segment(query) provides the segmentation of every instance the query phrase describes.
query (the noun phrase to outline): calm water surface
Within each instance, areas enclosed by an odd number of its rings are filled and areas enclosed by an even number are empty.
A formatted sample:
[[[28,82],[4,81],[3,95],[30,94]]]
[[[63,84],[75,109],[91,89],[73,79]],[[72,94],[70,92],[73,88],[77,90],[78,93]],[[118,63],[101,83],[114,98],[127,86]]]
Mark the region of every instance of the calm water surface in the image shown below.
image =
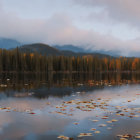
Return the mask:
[[[51,75],[47,76],[21,75],[1,75],[0,86],[0,140],[59,140],[57,137],[61,135],[67,136],[72,140],[118,140],[121,138],[116,135],[125,135],[129,133],[130,137],[125,139],[136,139],[135,136],[140,136],[136,133],[140,131],[140,94],[139,75],[132,75],[128,74],[124,75],[116,74],[118,75],[107,75],[109,74],[101,75],[80,75]],[[81,133],[91,133],[92,136],[78,137]],[[93,128],[97,129],[93,131],[90,130]],[[99,131],[99,133],[95,132]]]

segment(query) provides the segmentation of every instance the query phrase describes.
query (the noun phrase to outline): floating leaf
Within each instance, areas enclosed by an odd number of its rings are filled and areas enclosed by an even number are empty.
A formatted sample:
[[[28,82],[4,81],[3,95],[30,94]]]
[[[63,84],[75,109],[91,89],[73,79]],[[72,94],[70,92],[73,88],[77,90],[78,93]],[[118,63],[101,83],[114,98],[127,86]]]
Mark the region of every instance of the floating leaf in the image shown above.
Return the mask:
[[[69,140],[69,137],[68,137],[61,135],[57,137],[57,138],[65,140]]]
[[[92,136],[92,133],[79,133],[81,134],[77,136],[79,137],[90,136]]]
[[[93,133],[99,134],[100,132],[101,131],[96,131]]]

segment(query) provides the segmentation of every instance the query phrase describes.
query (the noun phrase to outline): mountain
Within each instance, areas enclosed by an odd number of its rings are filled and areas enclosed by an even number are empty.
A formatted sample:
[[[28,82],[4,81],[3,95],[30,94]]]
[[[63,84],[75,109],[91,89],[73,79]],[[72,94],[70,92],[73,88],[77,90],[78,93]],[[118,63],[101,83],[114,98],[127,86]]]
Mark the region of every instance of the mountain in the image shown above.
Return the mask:
[[[88,55],[100,57],[111,57],[108,55],[97,53],[91,53],[79,52],[75,52],[67,50],[59,50],[53,47],[46,44],[38,43],[34,44],[32,44],[24,45],[20,47],[19,46],[19,51],[24,53],[29,52],[36,53],[34,52],[40,53],[40,54],[49,56],[52,55],[58,56],[62,55],[67,56],[84,56]]]
[[[78,53],[80,52],[89,53],[89,51],[82,48],[78,46],[70,45],[65,45],[61,46],[58,45],[54,46],[56,49],[64,51],[70,51]]]
[[[57,49],[50,46],[46,44],[38,43],[33,44],[24,45],[20,47],[19,46],[19,50],[22,52],[31,52],[35,53],[35,52],[39,53],[43,55],[62,55],[62,52]]]
[[[87,50],[79,46],[69,45],[71,44],[67,45],[61,45],[63,46],[58,45],[55,45],[52,47],[48,45],[40,43],[25,45],[22,46],[23,45],[19,42],[13,39],[1,38],[0,39],[0,48],[7,49],[16,48],[17,46],[21,46],[20,51],[21,50],[23,52],[32,51],[30,52],[35,52],[37,51],[38,53],[49,55],[57,55],[74,56],[78,56],[76,55],[82,56],[86,54],[99,55],[100,54],[104,55],[119,56],[120,52],[112,51],[97,50],[93,50],[89,49]]]
[[[7,49],[14,48],[18,46],[21,46],[21,43],[17,41],[12,39],[0,38],[0,48]]]
[[[77,46],[70,45],[58,46],[59,45],[55,46],[50,46],[46,44],[38,43],[34,43],[36,44],[30,44],[24,45],[19,48],[21,52],[37,52],[41,54],[49,56],[50,55],[54,55],[58,56],[62,55],[67,56],[77,56],[92,55],[96,56],[105,57],[111,56],[118,57],[120,52],[113,51],[95,50],[96,51],[90,50],[86,50]]]
[[[100,50],[96,50],[88,49],[88,50],[83,48],[79,46],[69,45],[64,45],[60,46],[58,45],[53,46],[59,50],[64,51],[71,51],[77,53],[91,53],[102,54],[109,55],[117,57],[120,56],[120,52],[118,51],[113,51],[109,50],[111,51]]]
[[[102,54],[111,55],[109,56],[119,57],[121,53],[122,52],[117,51],[113,51],[111,50],[107,51],[103,50],[98,50],[94,51],[94,52]]]

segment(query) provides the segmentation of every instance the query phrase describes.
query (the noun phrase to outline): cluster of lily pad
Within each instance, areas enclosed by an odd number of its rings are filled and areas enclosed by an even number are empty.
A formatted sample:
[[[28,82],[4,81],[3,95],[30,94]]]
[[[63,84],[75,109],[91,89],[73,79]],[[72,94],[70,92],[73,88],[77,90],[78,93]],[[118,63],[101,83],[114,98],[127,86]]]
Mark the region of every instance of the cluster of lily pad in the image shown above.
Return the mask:
[[[121,135],[117,135],[118,138],[119,136],[120,140],[122,140],[135,139],[140,139],[140,132],[138,132],[134,135],[128,134]]]
[[[0,107],[1,112],[2,111],[9,112],[13,111],[16,112],[26,112],[26,113],[34,115],[32,114],[36,114],[35,111],[34,113],[32,109],[26,109],[22,111],[17,110],[19,109],[8,107]]]
[[[54,111],[48,112],[51,113],[62,115],[71,117],[72,116],[73,116],[75,112],[80,111],[84,112],[82,113],[93,112],[99,110],[101,110],[106,113],[102,115],[96,115],[96,119],[89,119],[93,124],[94,126],[94,123],[100,122],[100,120],[104,120],[105,122],[97,125],[97,128],[92,128],[88,130],[87,129],[87,133],[81,133],[77,135],[78,139],[80,137],[88,137],[96,135],[94,134],[99,135],[101,132],[102,131],[98,128],[101,127],[107,127],[108,130],[111,130],[114,125],[113,124],[118,122],[119,121],[119,117],[131,118],[131,119],[140,117],[140,108],[138,107],[134,107],[130,105],[129,104],[140,97],[140,94],[136,94],[134,99],[128,100],[123,101],[123,103],[117,106],[110,104],[111,98],[91,98],[86,100],[76,99],[72,100],[64,101],[60,104],[55,106],[53,104],[52,106]],[[140,139],[140,132],[136,132],[136,134],[121,134],[123,135],[118,134],[115,138],[121,140]],[[8,112],[14,111],[19,112],[17,109],[9,107],[0,107],[0,111],[1,110]],[[75,138],[70,138],[70,137],[62,135],[61,135],[57,137],[59,139],[68,140],[72,140]],[[38,115],[31,109],[25,109],[23,112],[34,115],[34,114]],[[79,122],[73,122],[73,124],[78,126],[81,123]],[[50,102],[46,102],[46,105],[44,106],[50,106],[51,104]]]
[[[140,117],[139,115],[140,113],[140,108],[131,106],[129,106],[129,103],[133,102],[136,99],[131,100],[127,100],[123,103],[127,103],[128,105],[123,104],[125,105],[115,106],[109,104],[109,103],[111,100],[111,98],[106,99],[98,98],[96,99],[92,99],[85,101],[81,101],[77,99],[68,101],[64,101],[61,105],[57,105],[55,108],[58,110],[50,113],[55,113],[63,115],[72,116],[73,116],[74,112],[75,111],[79,110],[85,112],[90,112],[100,109],[104,111],[110,115],[101,116],[97,116],[95,117],[100,118],[96,120],[93,120],[91,119],[92,122],[97,122],[101,119],[106,120],[105,124],[99,124],[98,127],[107,127],[108,130],[112,129],[113,124],[111,127],[107,126],[107,124],[112,124],[114,123],[119,121],[119,119],[115,119],[118,117],[132,118],[136,117]],[[116,139],[124,140],[127,140],[131,138],[140,139],[140,133],[135,134],[137,135],[126,134],[122,135],[118,135],[117,134]],[[95,128],[91,128],[91,129],[87,131],[91,131],[91,133],[87,132],[88,133],[80,133],[77,137],[93,136],[93,134],[97,134],[101,133],[100,131]],[[61,135],[57,137],[60,139],[70,139],[70,138],[66,136]],[[72,124],[79,125],[79,122],[75,122]],[[136,94],[136,97],[139,97],[139,94]],[[117,117],[114,117],[114,113],[115,115]],[[112,117],[109,116],[112,115]],[[112,118],[113,116],[114,118]],[[113,119],[110,119],[111,118]]]

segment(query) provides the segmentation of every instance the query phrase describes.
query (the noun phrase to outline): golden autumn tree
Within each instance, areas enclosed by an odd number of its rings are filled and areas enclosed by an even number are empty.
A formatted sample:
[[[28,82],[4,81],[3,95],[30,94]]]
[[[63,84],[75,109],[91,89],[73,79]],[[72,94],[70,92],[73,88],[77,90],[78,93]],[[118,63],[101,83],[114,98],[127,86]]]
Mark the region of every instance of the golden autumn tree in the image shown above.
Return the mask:
[[[120,71],[121,69],[121,62],[119,58],[117,59],[116,60],[116,70]]]
[[[105,68],[108,72],[108,60],[109,59],[105,58],[104,57],[103,62],[105,66]]]
[[[115,63],[114,59],[111,59],[111,60],[109,64],[109,68],[110,70],[114,70],[115,68]]]
[[[138,58],[135,58],[132,63],[132,70],[137,70],[137,67],[139,60]]]

